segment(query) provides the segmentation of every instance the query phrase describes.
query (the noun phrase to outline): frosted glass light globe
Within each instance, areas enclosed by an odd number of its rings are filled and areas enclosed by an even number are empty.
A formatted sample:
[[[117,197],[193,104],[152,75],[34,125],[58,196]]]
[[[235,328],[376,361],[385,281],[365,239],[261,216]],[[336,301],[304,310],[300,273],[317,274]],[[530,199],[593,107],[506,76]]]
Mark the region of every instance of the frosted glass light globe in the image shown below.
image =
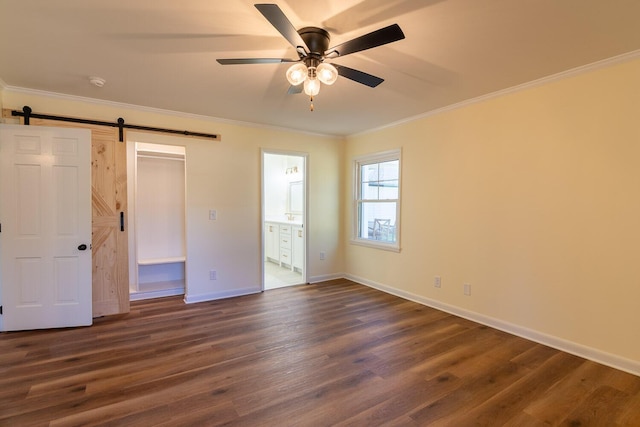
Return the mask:
[[[304,92],[309,96],[314,96],[318,94],[320,89],[320,81],[316,79],[306,79],[304,82]]]
[[[338,76],[338,72],[336,68],[332,65],[327,63],[322,63],[318,65],[316,72],[318,79],[323,83],[327,85],[331,85],[337,80]]]
[[[306,79],[307,75],[307,67],[302,63],[296,63],[289,68],[286,73],[286,77],[291,85],[296,86],[302,83]]]

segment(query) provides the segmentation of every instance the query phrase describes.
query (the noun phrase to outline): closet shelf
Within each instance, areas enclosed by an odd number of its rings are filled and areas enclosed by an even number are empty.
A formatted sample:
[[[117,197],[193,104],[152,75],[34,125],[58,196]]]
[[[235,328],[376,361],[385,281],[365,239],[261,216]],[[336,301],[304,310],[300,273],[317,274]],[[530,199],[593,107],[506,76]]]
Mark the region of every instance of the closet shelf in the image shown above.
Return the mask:
[[[184,262],[186,261],[186,257],[183,256],[179,257],[156,258],[138,259],[138,265],[151,265],[164,264]]]

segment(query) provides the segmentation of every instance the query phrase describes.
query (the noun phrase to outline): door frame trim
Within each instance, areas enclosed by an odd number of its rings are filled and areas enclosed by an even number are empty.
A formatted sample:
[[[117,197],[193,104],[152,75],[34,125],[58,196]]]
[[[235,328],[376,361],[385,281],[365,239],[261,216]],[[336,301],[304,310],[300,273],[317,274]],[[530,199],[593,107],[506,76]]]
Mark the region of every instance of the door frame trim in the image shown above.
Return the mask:
[[[261,291],[265,292],[265,225],[265,181],[264,177],[265,167],[265,154],[288,156],[302,157],[304,165],[303,170],[304,191],[303,198],[304,198],[303,205],[304,211],[302,216],[303,220],[304,249],[302,283],[307,285],[309,275],[308,271],[309,225],[308,215],[309,207],[309,172],[309,153],[291,150],[283,150],[277,149],[261,148],[260,157],[261,167],[260,172],[261,200],[260,198],[261,208],[261,216],[260,220],[261,236],[260,266],[261,274]]]

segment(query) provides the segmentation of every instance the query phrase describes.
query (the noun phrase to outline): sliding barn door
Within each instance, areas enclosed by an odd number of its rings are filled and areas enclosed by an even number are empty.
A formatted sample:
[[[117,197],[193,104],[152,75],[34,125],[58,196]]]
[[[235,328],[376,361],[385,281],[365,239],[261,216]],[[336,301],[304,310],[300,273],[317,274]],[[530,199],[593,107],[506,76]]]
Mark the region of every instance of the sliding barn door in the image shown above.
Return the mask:
[[[126,144],[119,141],[119,130],[111,127],[71,123],[31,118],[30,125],[38,125],[83,128],[90,129],[92,133],[91,152],[92,235],[92,273],[93,317],[109,315],[129,312],[128,244],[126,220],[127,210]]]
[[[118,141],[118,130],[104,127],[93,129],[91,165],[92,169],[93,245],[93,303],[94,317],[129,312],[128,241],[125,220],[127,216],[126,206],[127,202],[126,155],[126,143]]]

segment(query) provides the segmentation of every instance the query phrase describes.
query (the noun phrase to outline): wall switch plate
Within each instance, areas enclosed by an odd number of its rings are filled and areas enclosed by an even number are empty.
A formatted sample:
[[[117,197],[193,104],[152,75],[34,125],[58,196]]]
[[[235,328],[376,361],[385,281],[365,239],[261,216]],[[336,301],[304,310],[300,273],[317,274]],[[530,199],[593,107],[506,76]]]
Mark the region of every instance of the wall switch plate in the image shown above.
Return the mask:
[[[469,296],[471,295],[471,285],[469,284],[464,284],[463,287],[464,295]]]
[[[209,210],[209,220],[217,220],[217,211],[215,210]]]
[[[215,270],[210,270],[209,273],[209,280],[217,280],[217,271]]]
[[[326,256],[326,253],[323,251],[321,251],[320,254],[320,260],[325,260]]]
[[[441,288],[441,277],[439,276],[435,276],[434,279],[434,287],[439,288]]]

